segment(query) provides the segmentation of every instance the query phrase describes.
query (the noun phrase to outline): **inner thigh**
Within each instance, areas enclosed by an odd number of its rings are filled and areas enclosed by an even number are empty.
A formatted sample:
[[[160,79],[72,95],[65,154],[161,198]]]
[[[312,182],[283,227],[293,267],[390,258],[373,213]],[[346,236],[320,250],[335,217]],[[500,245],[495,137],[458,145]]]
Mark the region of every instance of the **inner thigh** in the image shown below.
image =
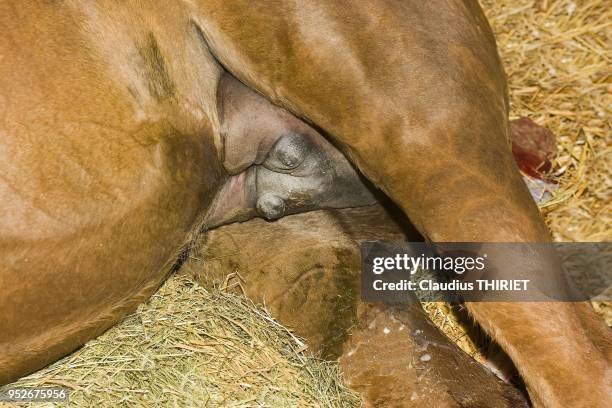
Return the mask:
[[[324,208],[336,208],[355,207],[372,204],[376,201],[370,187],[343,154],[320,133],[311,126],[285,110],[273,104],[226,73],[219,82],[218,103],[220,123],[220,138],[223,142],[223,148],[220,154],[224,168],[229,174],[212,206],[207,212],[206,223],[208,228],[256,217],[276,219],[289,214]]]

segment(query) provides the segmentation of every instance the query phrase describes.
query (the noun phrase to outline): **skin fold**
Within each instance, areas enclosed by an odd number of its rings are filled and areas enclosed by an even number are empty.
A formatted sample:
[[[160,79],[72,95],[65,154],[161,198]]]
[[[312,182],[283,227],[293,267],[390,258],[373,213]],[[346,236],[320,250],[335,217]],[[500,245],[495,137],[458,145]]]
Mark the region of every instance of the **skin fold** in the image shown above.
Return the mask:
[[[351,166],[330,160],[336,153],[313,136],[319,133],[343,152],[353,166],[394,201],[427,239],[434,241],[547,242],[551,238],[514,164],[507,139],[507,93],[505,77],[488,24],[476,1],[445,0],[415,1],[376,0],[350,3],[331,1],[240,0],[45,2],[5,0],[0,5],[0,111],[0,293],[0,383],[6,383],[56,360],[114,324],[156,289],[192,236],[203,228],[257,215],[272,217],[313,207],[337,197],[352,199],[348,192],[365,188]],[[535,406],[566,407],[612,406],[610,394],[609,333],[585,303],[481,303],[467,305],[474,318],[497,340],[519,368]],[[279,134],[246,135],[232,126],[243,118],[239,102],[224,105],[223,80],[230,75],[283,112],[258,104]],[[280,126],[287,111],[304,123]],[[305,123],[312,129],[296,139],[291,135]],[[323,166],[330,166],[337,178],[316,173]],[[359,193],[360,205],[371,200],[367,193]],[[544,268],[533,273],[554,273]]]
[[[223,166],[231,175],[217,196],[206,217],[205,224],[208,229],[227,223],[249,219],[258,216],[268,219],[276,219],[289,214],[319,208],[332,208],[353,207],[372,204],[377,201],[357,172],[340,152],[315,130],[283,109],[273,105],[264,98],[248,88],[226,73],[221,79],[218,89]]]

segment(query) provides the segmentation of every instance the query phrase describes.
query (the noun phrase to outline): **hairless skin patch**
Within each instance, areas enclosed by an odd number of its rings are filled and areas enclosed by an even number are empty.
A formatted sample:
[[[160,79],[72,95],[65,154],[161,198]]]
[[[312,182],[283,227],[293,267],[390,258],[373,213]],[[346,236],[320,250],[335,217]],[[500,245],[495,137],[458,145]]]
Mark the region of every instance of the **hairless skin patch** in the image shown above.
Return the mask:
[[[227,74],[220,83],[218,92],[222,134],[224,143],[223,164],[230,175],[217,196],[214,204],[207,216],[206,227],[209,228],[236,221],[241,221],[254,217],[261,217],[272,220],[289,214],[321,208],[337,208],[363,206],[375,203],[375,198],[358,173],[341,153],[321,135],[309,126],[284,110],[275,106]]]

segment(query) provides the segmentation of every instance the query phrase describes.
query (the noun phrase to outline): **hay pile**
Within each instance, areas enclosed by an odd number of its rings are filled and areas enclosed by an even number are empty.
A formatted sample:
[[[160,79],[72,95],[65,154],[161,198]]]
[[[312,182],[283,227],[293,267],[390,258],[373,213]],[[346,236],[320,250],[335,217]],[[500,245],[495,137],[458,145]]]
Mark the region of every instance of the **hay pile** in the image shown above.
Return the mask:
[[[168,281],[152,299],[121,324],[65,359],[21,381],[18,385],[64,385],[73,389],[72,402],[79,406],[297,406],[356,406],[359,400],[341,385],[337,366],[307,357],[303,344],[275,322],[261,309],[244,299],[218,292],[209,292],[182,277],[174,277]],[[611,154],[609,141],[612,88],[610,73],[609,35],[612,24],[612,9],[606,1],[534,0],[481,0],[494,29],[509,78],[513,118],[527,116],[557,134],[559,153],[555,163],[561,187],[542,210],[556,239],[563,241],[602,241],[611,239]],[[482,359],[482,350],[466,334],[466,326],[447,304],[429,303],[424,306],[440,327],[470,354]],[[612,324],[612,310],[606,302],[595,306]]]
[[[220,406],[243,407],[319,406],[350,407],[358,405],[358,398],[342,386],[336,365],[308,357],[302,342],[268,316],[266,312],[243,297],[206,290],[188,278],[176,276],[168,281],[151,299],[123,322],[71,355],[45,369],[19,381],[18,386],[64,386],[72,389],[70,406],[133,407],[173,406],[178,407],[216,407]],[[40,407],[46,405],[37,403],[29,405]]]

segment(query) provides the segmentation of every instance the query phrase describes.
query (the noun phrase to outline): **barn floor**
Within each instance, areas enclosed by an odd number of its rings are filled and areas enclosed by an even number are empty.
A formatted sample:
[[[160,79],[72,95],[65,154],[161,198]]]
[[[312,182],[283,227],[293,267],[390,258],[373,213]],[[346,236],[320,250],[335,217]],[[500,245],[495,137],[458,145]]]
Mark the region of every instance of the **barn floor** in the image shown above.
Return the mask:
[[[172,277],[151,300],[121,324],[61,361],[20,381],[19,386],[60,385],[72,388],[72,406],[225,406],[240,407],[263,406],[358,406],[359,398],[343,387],[337,365],[310,358],[302,342],[268,316],[264,310],[242,298],[216,291],[208,291],[184,277]],[[607,45],[612,27],[612,11],[603,0],[481,0],[494,29],[509,78],[513,118],[527,116],[552,130],[557,136],[559,154],[555,162],[560,188],[542,210],[556,239],[560,241],[606,241],[612,238],[612,161],[609,118],[612,104],[611,58]],[[429,303],[424,306],[440,327],[470,354],[482,359],[481,349],[467,336],[456,312],[443,303]],[[593,305],[612,326],[612,306],[602,302]]]

